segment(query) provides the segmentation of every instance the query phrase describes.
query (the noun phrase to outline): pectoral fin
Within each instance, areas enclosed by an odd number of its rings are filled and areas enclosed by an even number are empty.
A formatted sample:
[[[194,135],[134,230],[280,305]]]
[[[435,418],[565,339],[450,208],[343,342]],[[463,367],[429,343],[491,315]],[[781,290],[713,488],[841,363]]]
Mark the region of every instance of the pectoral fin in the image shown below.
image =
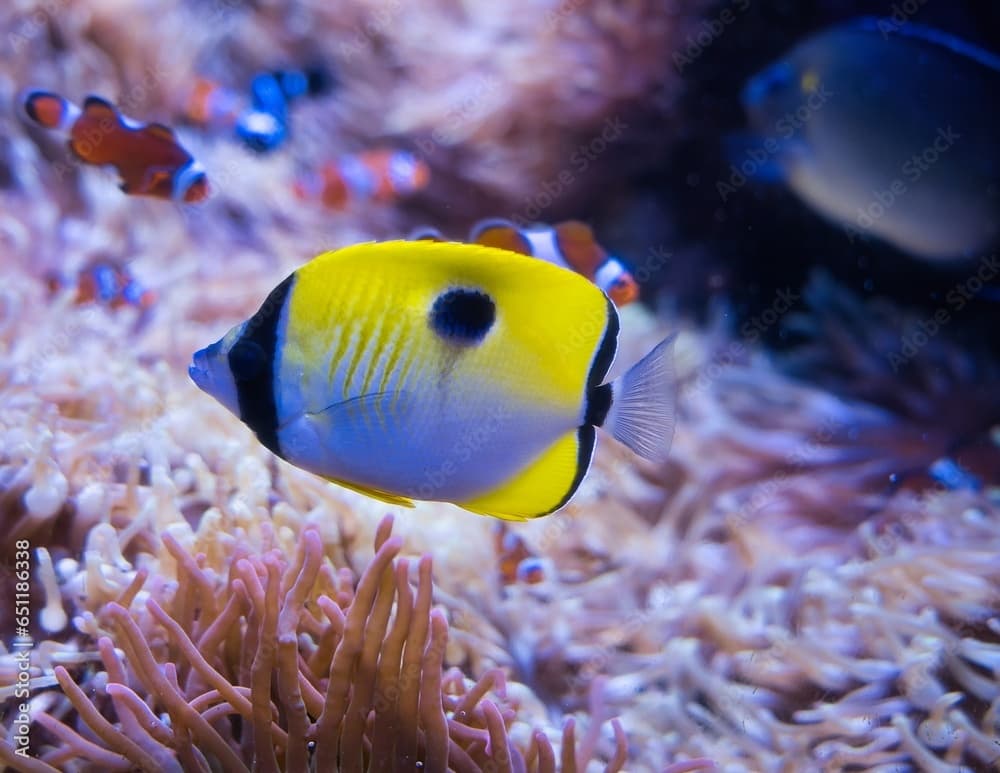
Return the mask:
[[[386,431],[390,419],[398,419],[398,409],[404,396],[402,391],[384,391],[362,395],[334,403],[318,410],[307,410],[305,415],[313,422],[321,423],[328,432],[368,434],[378,428],[382,431]]]
[[[335,437],[348,447],[364,448],[384,442],[386,435],[392,432],[393,422],[404,394],[395,390],[364,395],[331,404],[323,408],[309,411],[282,425],[282,429],[302,422],[310,428],[305,434],[311,447],[314,437],[321,447],[325,439]],[[328,476],[323,477],[338,485],[389,504],[413,508],[413,501],[409,498],[380,489]],[[293,463],[308,463],[312,456],[323,457],[323,448],[294,448],[294,440],[289,438],[287,442],[283,440],[283,453]]]

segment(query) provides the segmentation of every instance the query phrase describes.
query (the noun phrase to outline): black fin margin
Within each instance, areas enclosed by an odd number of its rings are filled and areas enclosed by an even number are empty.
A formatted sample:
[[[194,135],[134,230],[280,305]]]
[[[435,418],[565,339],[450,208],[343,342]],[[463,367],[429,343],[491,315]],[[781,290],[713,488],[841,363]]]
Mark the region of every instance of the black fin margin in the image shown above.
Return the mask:
[[[588,398],[591,391],[600,386],[607,374],[613,362],[617,348],[617,342],[620,326],[617,310],[612,301],[606,297],[607,309],[607,321],[604,334],[593,359],[587,381],[587,388]]]
[[[612,385],[608,383],[592,387],[588,392],[585,416],[584,420],[585,424],[597,427],[603,426],[611,406],[612,398]]]
[[[603,337],[592,362],[586,385],[586,400],[584,414],[584,424],[594,426],[602,426],[610,409],[612,398],[611,384],[602,384],[613,362],[617,348],[617,341],[620,325],[616,307],[610,299],[607,299],[607,323]]]
[[[577,464],[574,478],[562,499],[552,508],[541,515],[547,514],[555,511],[566,505],[576,492],[583,480],[588,470],[592,460],[596,439],[596,431],[594,427],[588,424],[577,428],[578,442]]]

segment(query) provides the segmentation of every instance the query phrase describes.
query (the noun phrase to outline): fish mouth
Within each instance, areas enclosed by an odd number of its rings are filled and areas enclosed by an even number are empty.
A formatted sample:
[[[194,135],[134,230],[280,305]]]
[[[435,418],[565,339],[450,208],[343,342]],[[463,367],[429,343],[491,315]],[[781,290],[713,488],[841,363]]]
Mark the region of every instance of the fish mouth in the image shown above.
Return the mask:
[[[753,77],[746,83],[741,92],[741,101],[745,109],[761,106],[769,99],[794,82],[795,72],[791,64],[782,61],[768,67]]]
[[[220,402],[224,406],[238,417],[242,417],[239,407],[239,389],[231,371],[228,356],[228,347],[224,338],[192,354],[192,361],[188,368],[188,374],[197,387]]]
[[[192,361],[188,368],[188,373],[193,382],[201,389],[208,392],[212,380],[209,365],[209,354],[207,349],[198,350],[193,356]]]

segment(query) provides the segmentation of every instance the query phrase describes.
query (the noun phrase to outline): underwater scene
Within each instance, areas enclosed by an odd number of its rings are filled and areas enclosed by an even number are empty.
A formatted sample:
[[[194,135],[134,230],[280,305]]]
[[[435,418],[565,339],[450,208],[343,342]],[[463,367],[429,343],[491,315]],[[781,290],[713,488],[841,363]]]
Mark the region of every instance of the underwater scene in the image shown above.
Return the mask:
[[[44,772],[315,771],[766,773],[1000,771],[1000,5],[982,0],[288,0],[2,0],[0,33],[0,771]]]

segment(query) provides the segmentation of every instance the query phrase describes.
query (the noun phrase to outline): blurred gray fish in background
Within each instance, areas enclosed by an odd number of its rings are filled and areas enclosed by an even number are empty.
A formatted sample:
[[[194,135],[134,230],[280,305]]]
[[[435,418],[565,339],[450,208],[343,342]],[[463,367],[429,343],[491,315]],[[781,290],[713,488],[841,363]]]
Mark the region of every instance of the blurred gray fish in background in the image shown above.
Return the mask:
[[[849,237],[874,235],[916,257],[933,260],[972,258],[1000,242],[1000,131],[996,122],[1000,97],[1000,57],[944,33],[911,22],[901,26],[887,19],[861,18],[811,36],[748,81],[741,96],[754,136],[742,141],[738,159],[749,176],[779,178],[815,210],[844,227]]]

